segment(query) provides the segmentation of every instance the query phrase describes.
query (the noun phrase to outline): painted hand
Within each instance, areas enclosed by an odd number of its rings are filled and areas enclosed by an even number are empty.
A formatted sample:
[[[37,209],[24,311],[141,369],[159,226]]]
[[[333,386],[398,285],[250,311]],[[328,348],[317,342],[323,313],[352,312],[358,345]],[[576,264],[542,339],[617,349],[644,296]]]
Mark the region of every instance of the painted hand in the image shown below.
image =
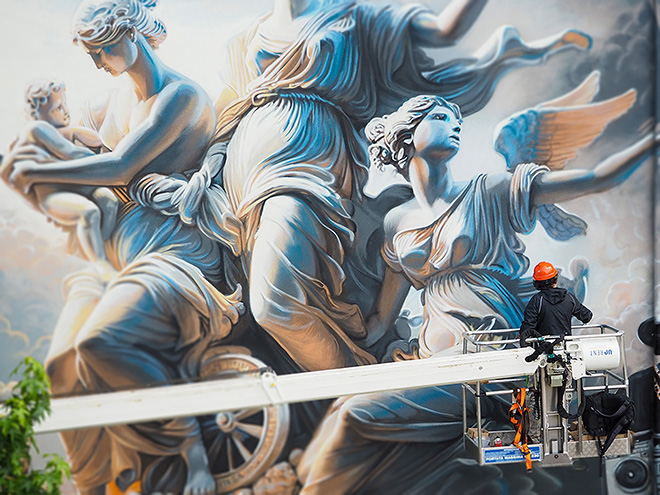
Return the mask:
[[[22,160],[18,162],[15,162],[13,167],[9,174],[8,183],[22,194],[28,196],[33,183],[29,177],[30,172],[34,170],[36,166],[36,162],[29,160]]]
[[[4,157],[0,166],[0,178],[9,185],[14,185],[11,178],[19,162],[28,161],[33,165],[36,163],[46,163],[54,161],[54,158],[48,153],[39,147],[32,144],[19,144],[12,147],[9,153]]]

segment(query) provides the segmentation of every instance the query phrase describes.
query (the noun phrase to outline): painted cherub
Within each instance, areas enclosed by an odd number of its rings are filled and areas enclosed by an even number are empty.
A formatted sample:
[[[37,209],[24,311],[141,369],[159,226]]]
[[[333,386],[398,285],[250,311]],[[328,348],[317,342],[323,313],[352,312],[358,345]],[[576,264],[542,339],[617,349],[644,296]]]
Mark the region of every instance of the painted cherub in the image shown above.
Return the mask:
[[[115,223],[118,206],[118,199],[108,188],[88,186],[53,184],[40,184],[33,187],[38,208],[57,224],[67,228],[75,228],[78,242],[83,255],[92,263],[104,280],[111,278],[115,271],[107,259],[104,244]],[[91,129],[78,126],[70,125],[70,116],[66,102],[65,84],[55,80],[40,80],[29,85],[25,94],[26,112],[30,121],[12,146],[33,144],[55,160],[66,160],[86,157],[107,150],[98,134]]]

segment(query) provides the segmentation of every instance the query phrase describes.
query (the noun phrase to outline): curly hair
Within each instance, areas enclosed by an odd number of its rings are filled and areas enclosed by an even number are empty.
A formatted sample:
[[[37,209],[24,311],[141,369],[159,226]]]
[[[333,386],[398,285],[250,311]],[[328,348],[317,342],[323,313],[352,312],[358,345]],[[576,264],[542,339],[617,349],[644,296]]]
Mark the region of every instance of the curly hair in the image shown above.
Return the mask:
[[[81,42],[88,46],[100,46],[110,44],[116,41],[129,30],[133,29],[144,36],[151,47],[155,48],[165,40],[167,34],[165,26],[151,11],[157,5],[157,0],[86,0],[78,9],[74,17],[73,34],[75,43]]]
[[[43,79],[31,83],[27,88],[25,94],[25,101],[26,105],[25,110],[28,117],[33,120],[39,120],[39,116],[38,113],[41,106],[47,103],[53,93],[65,90],[65,84],[60,81],[52,79]]]
[[[548,289],[554,287],[558,280],[558,276],[556,274],[553,278],[546,280],[536,281],[538,280],[533,280],[533,284],[535,288],[535,289],[540,290]]]
[[[393,165],[398,172],[408,180],[408,164],[414,153],[413,137],[415,130],[419,124],[437,105],[451,110],[458,119],[462,118],[459,106],[439,96],[427,95],[421,95],[412,98],[403,103],[396,111],[391,114],[372,119],[367,125],[365,129],[366,136],[372,144],[369,147],[369,155],[371,163],[381,169],[388,165]]]

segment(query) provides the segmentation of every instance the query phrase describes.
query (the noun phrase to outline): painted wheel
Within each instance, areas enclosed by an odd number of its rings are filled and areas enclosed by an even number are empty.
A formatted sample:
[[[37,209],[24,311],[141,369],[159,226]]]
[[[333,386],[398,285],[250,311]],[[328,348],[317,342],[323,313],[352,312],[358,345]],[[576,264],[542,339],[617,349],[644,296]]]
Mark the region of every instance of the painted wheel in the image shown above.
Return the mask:
[[[210,469],[216,480],[218,494],[227,493],[253,483],[270,467],[274,464],[284,448],[289,430],[290,416],[288,404],[277,406],[242,410],[231,412],[224,412],[200,418],[203,439],[206,446]],[[251,373],[258,373],[260,369],[267,368],[264,363],[248,354],[236,353],[220,353],[203,358],[200,375],[203,380],[208,380],[220,378],[226,379]]]

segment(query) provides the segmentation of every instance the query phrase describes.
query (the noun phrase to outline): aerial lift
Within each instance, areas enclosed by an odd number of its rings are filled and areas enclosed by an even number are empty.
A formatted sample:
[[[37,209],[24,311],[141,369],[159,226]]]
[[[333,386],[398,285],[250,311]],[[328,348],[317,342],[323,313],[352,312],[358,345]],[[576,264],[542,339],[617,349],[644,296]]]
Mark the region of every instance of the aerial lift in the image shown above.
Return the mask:
[[[93,427],[136,423],[177,417],[211,415],[226,436],[236,441],[242,456],[241,462],[230,467],[228,472],[215,474],[219,486],[230,489],[236,479],[254,478],[279,455],[289,430],[289,404],[358,394],[463,383],[464,403],[476,399],[476,420],[469,418],[464,405],[464,440],[466,448],[480,464],[526,462],[528,458],[515,443],[515,430],[507,428],[492,431],[486,430],[481,403],[497,395],[514,400],[517,391],[524,389],[531,407],[528,450],[530,459],[544,466],[565,466],[577,459],[598,456],[597,440],[587,434],[579,418],[567,419],[559,415],[557,397],[565,410],[575,410],[584,395],[603,390],[628,392],[629,383],[625,360],[623,333],[606,325],[589,325],[576,328],[573,336],[566,337],[545,353],[535,352],[533,347],[519,348],[517,339],[508,339],[516,330],[486,330],[464,333],[462,353],[417,360],[284,375],[277,375],[263,363],[230,347],[218,349],[216,353],[206,357],[201,382],[53,399],[51,414],[34,429],[37,434]],[[627,432],[615,437],[607,455],[626,455],[632,451],[632,434]],[[252,450],[240,441],[247,435],[260,435]],[[246,416],[258,413],[262,425],[244,424]],[[528,339],[531,345],[539,339]]]
[[[533,362],[538,366],[532,374],[493,380],[464,383],[464,438],[466,449],[482,464],[494,464],[526,461],[523,449],[514,444],[516,430],[509,429],[489,431],[481,427],[483,423],[481,402],[488,397],[503,395],[515,398],[518,391],[524,388],[530,412],[529,436],[532,442],[527,445],[532,460],[545,467],[570,465],[578,458],[599,457],[598,439],[588,434],[578,413],[586,395],[604,391],[628,393],[629,384],[623,342],[623,333],[604,324],[579,327],[580,335],[567,336],[557,342],[550,352],[542,354]],[[493,335],[506,334],[507,330],[485,332],[469,332],[464,339],[464,355],[470,355],[469,348],[475,353],[492,354],[499,347],[515,343],[510,340],[493,340]],[[632,433],[626,431],[616,436],[607,451],[607,455],[629,455],[632,448]],[[465,404],[471,394],[476,400],[476,425],[469,424]],[[528,339],[532,344],[540,339]]]

